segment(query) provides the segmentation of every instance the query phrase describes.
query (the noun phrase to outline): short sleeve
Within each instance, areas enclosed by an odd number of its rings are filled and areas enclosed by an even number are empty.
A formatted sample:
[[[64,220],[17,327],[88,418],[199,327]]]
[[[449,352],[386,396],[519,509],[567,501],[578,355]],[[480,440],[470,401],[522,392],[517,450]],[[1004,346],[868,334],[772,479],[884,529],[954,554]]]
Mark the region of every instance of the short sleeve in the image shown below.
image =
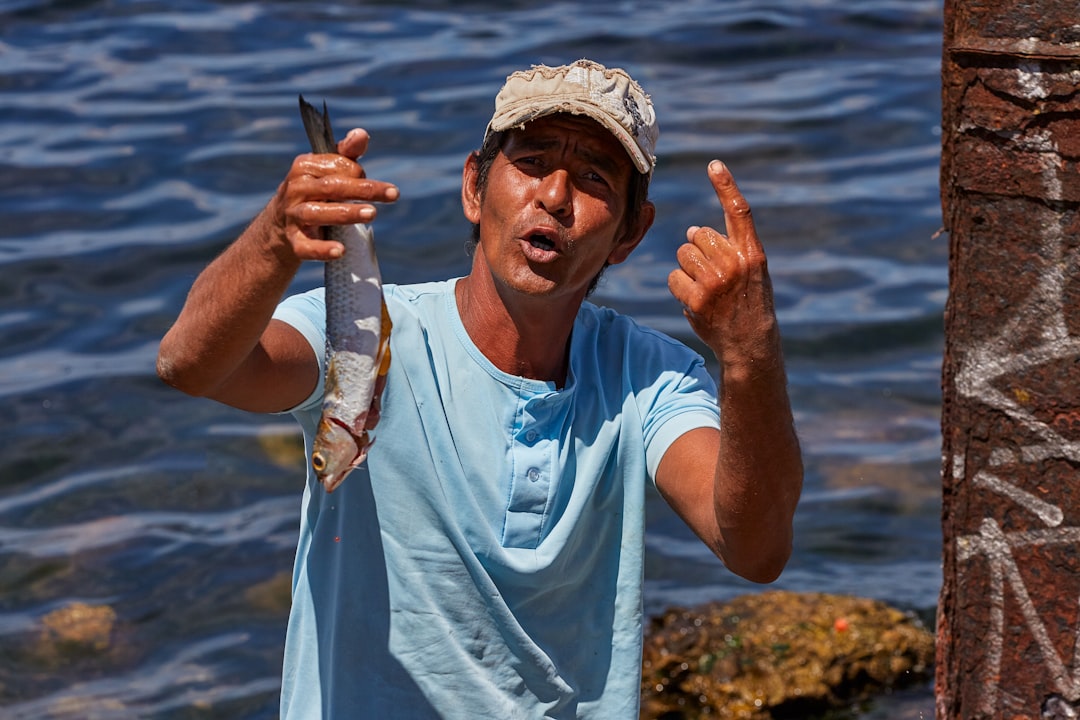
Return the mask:
[[[293,327],[303,335],[315,352],[319,365],[319,380],[316,387],[310,396],[299,405],[284,412],[290,413],[296,411],[313,409],[321,405],[324,389],[326,339],[325,324],[325,309],[324,288],[319,288],[304,293],[288,297],[278,305],[272,317]]]
[[[716,386],[701,357],[695,354],[690,361],[678,370],[669,370],[662,373],[654,386],[644,413],[644,434],[647,470],[654,483],[656,472],[664,455],[677,438],[691,430],[705,427],[719,429],[720,418]]]

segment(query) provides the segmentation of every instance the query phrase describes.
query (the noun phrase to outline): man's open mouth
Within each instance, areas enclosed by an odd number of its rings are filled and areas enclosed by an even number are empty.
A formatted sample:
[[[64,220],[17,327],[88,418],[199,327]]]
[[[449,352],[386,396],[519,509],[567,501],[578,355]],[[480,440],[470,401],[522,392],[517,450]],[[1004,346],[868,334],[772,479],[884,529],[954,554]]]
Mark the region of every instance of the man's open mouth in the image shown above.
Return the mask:
[[[534,234],[527,238],[528,242],[534,247],[544,250],[555,250],[555,243],[544,235],[538,234]]]

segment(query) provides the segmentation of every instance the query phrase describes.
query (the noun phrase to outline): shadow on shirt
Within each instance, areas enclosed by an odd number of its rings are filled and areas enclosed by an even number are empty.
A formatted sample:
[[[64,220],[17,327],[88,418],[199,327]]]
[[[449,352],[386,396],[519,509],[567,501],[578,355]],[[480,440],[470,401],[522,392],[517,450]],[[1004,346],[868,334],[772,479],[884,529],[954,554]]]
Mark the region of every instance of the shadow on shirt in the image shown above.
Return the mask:
[[[311,588],[320,588],[321,597],[313,597],[317,630],[323,719],[391,717],[412,720],[443,717],[427,701],[424,694],[390,649],[390,608],[387,573],[382,557],[382,542],[378,513],[365,467],[353,472],[346,482],[329,496],[317,485],[311,502],[323,505],[308,554],[308,570]],[[345,502],[352,506],[349,512],[337,512]]]

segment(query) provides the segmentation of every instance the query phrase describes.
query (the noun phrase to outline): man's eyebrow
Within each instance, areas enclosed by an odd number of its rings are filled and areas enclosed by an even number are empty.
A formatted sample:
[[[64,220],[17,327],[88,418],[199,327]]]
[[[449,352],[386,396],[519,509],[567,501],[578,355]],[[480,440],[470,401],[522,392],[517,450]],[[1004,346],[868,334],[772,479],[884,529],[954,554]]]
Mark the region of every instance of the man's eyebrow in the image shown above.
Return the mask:
[[[613,157],[606,153],[601,153],[595,152],[586,148],[582,148],[582,154],[590,164],[596,166],[602,173],[611,177],[618,177],[619,165]]]
[[[607,153],[595,151],[585,146],[580,146],[578,152],[590,164],[598,168],[602,173],[612,176],[618,176],[619,165],[616,160]],[[532,135],[522,135],[514,140],[514,145],[520,149],[528,152],[535,151],[546,151],[557,147],[561,141],[557,138]]]
[[[535,135],[528,135],[522,134],[514,139],[513,145],[527,151],[542,151],[549,150],[555,147],[559,144],[559,140],[553,137],[539,137]]]

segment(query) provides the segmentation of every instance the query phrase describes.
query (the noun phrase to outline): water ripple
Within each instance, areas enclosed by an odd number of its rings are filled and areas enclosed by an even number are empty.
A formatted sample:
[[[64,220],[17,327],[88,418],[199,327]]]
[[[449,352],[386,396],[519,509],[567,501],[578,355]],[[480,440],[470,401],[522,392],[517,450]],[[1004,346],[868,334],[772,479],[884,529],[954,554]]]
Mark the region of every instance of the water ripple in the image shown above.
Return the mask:
[[[85,522],[27,529],[0,526],[0,553],[21,553],[37,558],[60,557],[132,544],[151,545],[153,550],[142,549],[145,558],[156,560],[182,550],[189,544],[216,545],[235,545],[250,541],[263,541],[286,525],[291,529],[295,522],[297,500],[285,497],[257,502],[245,507],[218,513],[165,512],[149,513],[134,513],[96,518]]]

